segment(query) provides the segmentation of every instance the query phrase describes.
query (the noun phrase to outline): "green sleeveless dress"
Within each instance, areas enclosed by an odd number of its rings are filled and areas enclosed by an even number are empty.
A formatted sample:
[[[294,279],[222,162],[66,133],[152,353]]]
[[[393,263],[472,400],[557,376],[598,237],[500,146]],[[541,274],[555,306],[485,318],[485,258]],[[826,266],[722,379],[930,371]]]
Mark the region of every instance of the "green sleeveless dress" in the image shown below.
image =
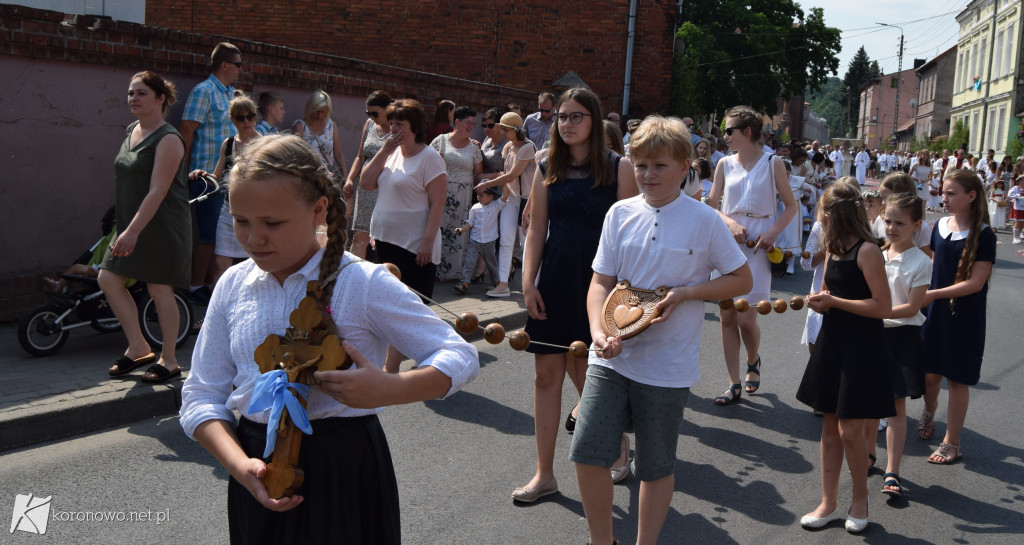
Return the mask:
[[[183,158],[165,197],[154,216],[141,232],[132,254],[128,256],[112,256],[109,249],[105,252],[101,267],[122,276],[150,283],[170,285],[187,289],[190,279],[192,231],[188,197],[186,163]],[[126,135],[115,161],[115,209],[118,235],[130,224],[149,190],[157,146],[164,136],[172,134],[181,139],[180,134],[171,125],[166,123],[132,148],[130,144],[130,136],[138,121],[127,127]]]

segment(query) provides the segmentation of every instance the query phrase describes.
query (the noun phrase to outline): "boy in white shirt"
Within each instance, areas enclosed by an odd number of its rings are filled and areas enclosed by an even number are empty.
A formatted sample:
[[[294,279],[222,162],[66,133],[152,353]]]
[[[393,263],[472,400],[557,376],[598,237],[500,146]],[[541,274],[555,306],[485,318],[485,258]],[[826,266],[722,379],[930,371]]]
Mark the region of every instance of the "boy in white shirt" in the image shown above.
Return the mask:
[[[588,313],[594,341],[577,423],[569,457],[574,461],[592,545],[609,545],[615,542],[612,532],[612,479],[609,469],[620,455],[620,439],[630,419],[634,422],[637,439],[633,472],[641,480],[637,544],[655,544],[672,498],[679,428],[690,388],[699,378],[699,348],[706,300],[722,300],[746,293],[752,286],[751,270],[730,231],[714,210],[682,194],[679,184],[689,170],[691,147],[688,131],[679,119],[649,116],[631,137],[631,156],[642,195],[617,202],[607,213],[593,267],[595,271],[588,295]],[[626,340],[607,336],[603,328],[604,302],[619,280],[628,280],[634,288],[654,290],[664,285],[672,288],[657,306],[660,314],[643,333]],[[725,274],[709,281],[710,274],[715,268]]]
[[[468,226],[470,230],[470,241],[467,246],[460,281],[453,288],[458,292],[464,294],[468,292],[471,277],[479,256],[483,257],[490,284],[498,283],[498,275],[495,242],[499,236],[499,213],[509,199],[509,185],[505,184],[500,187],[488,187],[479,197],[480,201],[471,207],[468,220],[460,227],[455,229],[455,235],[459,237]]]

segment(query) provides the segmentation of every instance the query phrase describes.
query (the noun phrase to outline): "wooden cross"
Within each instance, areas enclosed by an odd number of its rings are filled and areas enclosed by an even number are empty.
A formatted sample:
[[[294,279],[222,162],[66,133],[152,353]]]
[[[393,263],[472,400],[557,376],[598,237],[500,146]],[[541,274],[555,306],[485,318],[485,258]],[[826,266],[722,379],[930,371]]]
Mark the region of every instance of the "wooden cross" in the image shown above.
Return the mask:
[[[290,315],[289,321],[291,325],[283,336],[272,334],[254,351],[254,361],[258,364],[261,373],[279,370],[285,371],[288,382],[314,385],[312,372],[349,368],[353,361],[342,348],[340,339],[326,328],[324,316],[315,298],[321,293],[317,281],[307,283],[306,295]],[[292,494],[302,485],[304,478],[303,470],[296,467],[302,434],[292,422],[286,407],[282,412],[277,432],[277,439],[270,463],[262,480],[270,496],[275,499]],[[289,392],[298,398],[304,408],[307,402],[290,387]]]

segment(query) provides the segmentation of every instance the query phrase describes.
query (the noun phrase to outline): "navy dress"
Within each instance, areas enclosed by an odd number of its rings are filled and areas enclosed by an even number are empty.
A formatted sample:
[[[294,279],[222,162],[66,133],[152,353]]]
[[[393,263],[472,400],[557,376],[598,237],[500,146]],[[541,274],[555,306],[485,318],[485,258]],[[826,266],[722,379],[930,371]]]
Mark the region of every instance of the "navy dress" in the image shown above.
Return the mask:
[[[986,300],[989,283],[987,280],[981,290],[973,294],[956,298],[952,304],[946,299],[932,301],[927,310],[927,318],[922,330],[925,348],[925,372],[941,375],[952,381],[968,385],[976,385],[979,381],[985,343],[986,323]],[[945,226],[949,218],[942,218],[936,225],[932,232],[930,247],[934,253],[930,289],[944,288],[954,284],[957,267],[967,238],[953,240],[954,236]],[[995,262],[996,250],[996,236],[989,226],[984,225],[979,235],[975,261]],[[947,232],[944,238],[939,231]]]
[[[824,315],[821,328],[796,395],[797,399],[815,409],[827,413],[835,413],[837,417],[863,419],[884,418],[896,415],[889,369],[888,353],[884,343],[884,327],[881,319],[865,317],[832,307]],[[862,239],[848,253],[849,258],[839,259],[829,256],[824,281],[833,296],[851,301],[871,298],[871,291],[857,263],[857,256],[862,244]]]
[[[592,265],[598,246],[605,216],[610,208],[617,200],[617,183],[595,188],[593,172],[587,164],[581,167],[571,167],[567,177],[548,186],[548,235],[542,254],[537,286],[545,306],[546,320],[527,319],[525,329],[532,340],[566,346],[578,339],[588,345],[592,342],[587,312],[587,294],[593,275]],[[566,353],[566,349],[530,344],[526,351],[543,354]],[[608,159],[611,179],[616,181],[620,156],[609,150]],[[537,165],[546,175],[548,164],[545,159]]]

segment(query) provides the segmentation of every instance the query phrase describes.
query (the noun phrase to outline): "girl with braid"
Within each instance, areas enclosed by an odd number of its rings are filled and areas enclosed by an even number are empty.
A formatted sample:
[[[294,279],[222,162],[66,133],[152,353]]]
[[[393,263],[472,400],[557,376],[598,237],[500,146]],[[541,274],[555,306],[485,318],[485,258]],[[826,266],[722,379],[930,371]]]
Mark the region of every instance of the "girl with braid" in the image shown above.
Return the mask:
[[[938,449],[927,460],[935,464],[951,464],[962,458],[960,435],[965,421],[969,399],[969,386],[978,384],[985,343],[986,321],[986,299],[989,279],[996,256],[996,236],[990,226],[983,185],[975,173],[968,170],[956,170],[945,176],[942,192],[942,202],[950,215],[937,221],[932,233],[931,248],[934,253],[930,287],[925,293],[923,304],[928,310],[922,333],[925,345],[925,407],[919,421],[918,434],[921,439],[931,439],[934,433],[934,420],[942,377],[946,377],[949,393],[946,434]]]
[[[200,442],[230,473],[227,504],[231,543],[338,542],[399,544],[400,538],[398,487],[385,436],[377,417],[384,406],[447,397],[473,379],[479,371],[477,352],[382,266],[364,262],[345,252],[345,206],[338,187],[311,147],[297,136],[268,135],[251,143],[237,158],[230,177],[229,194],[236,237],[251,259],[230,268],[216,286],[194,352],[191,371],[183,389],[180,420],[186,434]],[[310,280],[323,283],[319,304],[355,365],[344,371],[317,372],[306,405],[313,434],[302,434],[299,467],[307,473],[304,485],[293,495],[273,500],[260,479],[266,472],[264,453],[269,411],[252,412],[248,409],[260,371],[252,354],[268,335],[284,333],[290,313],[304,296]],[[416,369],[395,376],[380,370],[389,343],[420,364]],[[316,227],[328,223],[326,248],[317,244]],[[242,415],[236,426],[233,410]]]

